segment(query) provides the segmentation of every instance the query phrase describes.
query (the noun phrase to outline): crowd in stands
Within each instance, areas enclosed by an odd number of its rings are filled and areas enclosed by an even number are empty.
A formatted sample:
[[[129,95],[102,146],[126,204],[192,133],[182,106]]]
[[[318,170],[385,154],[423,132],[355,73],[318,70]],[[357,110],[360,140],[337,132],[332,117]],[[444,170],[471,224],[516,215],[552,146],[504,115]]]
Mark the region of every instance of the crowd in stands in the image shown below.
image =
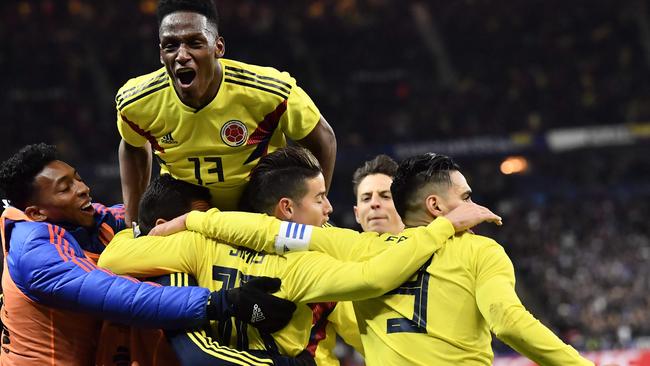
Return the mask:
[[[544,131],[558,127],[647,121],[650,116],[650,47],[642,34],[649,32],[648,11],[640,2],[565,2],[557,0],[495,3],[469,0],[458,1],[318,0],[283,2],[219,0],[227,57],[289,71],[312,97],[337,134],[340,151],[410,141]],[[504,246],[516,265],[526,304],[567,341],[583,350],[633,346],[638,338],[650,336],[650,230],[647,225],[650,209],[649,149],[634,148],[576,152],[562,155],[531,156],[533,170],[527,175],[506,177],[497,173],[498,157],[461,159],[480,203],[488,204],[505,219],[503,228],[484,230]],[[21,0],[0,3],[0,37],[6,42],[0,50],[1,99],[5,140],[0,149],[2,159],[22,145],[44,140],[56,144],[67,159],[89,168],[97,164],[116,164],[118,136],[115,124],[114,93],[128,78],[159,68],[154,0],[115,0],[87,1]],[[351,171],[336,170],[332,192],[336,195],[334,221],[341,226],[352,226]],[[106,176],[91,168],[85,174],[102,199],[109,203],[120,199],[118,174]],[[442,45],[444,52],[431,52],[431,46]],[[437,41],[426,37],[438,33]],[[425,11],[429,21],[420,20]]]

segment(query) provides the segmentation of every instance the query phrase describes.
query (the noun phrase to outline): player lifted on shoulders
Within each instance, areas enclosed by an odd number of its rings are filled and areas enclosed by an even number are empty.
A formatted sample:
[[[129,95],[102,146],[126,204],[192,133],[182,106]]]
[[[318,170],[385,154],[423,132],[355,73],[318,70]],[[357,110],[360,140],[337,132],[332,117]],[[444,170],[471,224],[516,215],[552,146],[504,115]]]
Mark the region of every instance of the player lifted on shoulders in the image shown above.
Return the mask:
[[[252,168],[260,157],[286,144],[287,137],[307,148],[316,156],[322,166],[327,186],[331,180],[336,154],[336,140],[332,129],[309,97],[289,74],[269,67],[261,67],[223,58],[225,51],[224,39],[219,35],[216,7],[211,0],[161,0],[158,6],[161,69],[130,80],[117,92],[116,100],[118,129],[122,137],[119,152],[122,187],[128,223],[137,217],[137,204],[149,181],[151,169],[151,149],[157,155],[162,171],[182,180],[209,188],[215,205],[222,209],[234,209]]]

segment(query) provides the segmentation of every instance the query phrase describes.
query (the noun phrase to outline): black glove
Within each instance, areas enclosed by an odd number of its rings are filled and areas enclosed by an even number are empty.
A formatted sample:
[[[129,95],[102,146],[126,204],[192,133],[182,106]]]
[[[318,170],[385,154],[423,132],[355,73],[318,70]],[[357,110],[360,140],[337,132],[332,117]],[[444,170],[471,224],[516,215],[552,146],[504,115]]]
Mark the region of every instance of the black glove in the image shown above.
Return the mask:
[[[280,290],[281,280],[277,278],[263,277],[255,277],[238,288],[216,291],[210,295],[207,308],[208,318],[222,321],[233,316],[237,319],[258,328],[260,332],[272,333],[284,328],[291,318],[293,313],[296,309],[296,305],[288,300],[281,299],[269,294]]]

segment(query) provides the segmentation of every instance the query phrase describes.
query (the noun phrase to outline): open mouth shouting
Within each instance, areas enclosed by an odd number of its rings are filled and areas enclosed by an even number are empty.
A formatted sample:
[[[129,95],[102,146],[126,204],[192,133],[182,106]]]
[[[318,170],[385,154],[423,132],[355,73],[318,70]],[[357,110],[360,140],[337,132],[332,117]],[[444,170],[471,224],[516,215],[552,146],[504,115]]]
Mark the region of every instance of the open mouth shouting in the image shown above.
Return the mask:
[[[175,75],[177,82],[178,86],[183,89],[188,89],[192,84],[196,77],[196,71],[190,68],[180,68],[176,70]]]

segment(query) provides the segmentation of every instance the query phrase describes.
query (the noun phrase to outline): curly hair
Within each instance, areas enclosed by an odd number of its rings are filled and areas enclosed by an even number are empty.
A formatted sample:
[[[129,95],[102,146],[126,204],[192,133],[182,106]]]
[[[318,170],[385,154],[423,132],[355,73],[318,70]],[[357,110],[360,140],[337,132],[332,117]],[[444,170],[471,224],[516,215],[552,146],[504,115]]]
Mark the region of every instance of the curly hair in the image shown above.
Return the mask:
[[[425,185],[432,184],[444,187],[451,187],[451,181],[450,172],[461,169],[450,157],[433,153],[426,153],[402,160],[399,165],[391,186],[391,191],[396,209],[401,217],[405,218],[407,212],[419,209],[421,205],[419,198],[421,190]]]
[[[52,145],[48,145],[44,143],[39,143],[25,146],[14,155],[0,165],[0,189],[13,206],[22,210],[25,209],[34,192],[34,179],[44,168],[48,164],[54,160],[58,160],[56,147]]]
[[[160,0],[157,9],[157,19],[159,28],[164,17],[172,13],[179,11],[185,11],[194,12],[205,16],[209,24],[211,24],[217,31],[219,22],[217,9],[215,3],[211,0]]]

